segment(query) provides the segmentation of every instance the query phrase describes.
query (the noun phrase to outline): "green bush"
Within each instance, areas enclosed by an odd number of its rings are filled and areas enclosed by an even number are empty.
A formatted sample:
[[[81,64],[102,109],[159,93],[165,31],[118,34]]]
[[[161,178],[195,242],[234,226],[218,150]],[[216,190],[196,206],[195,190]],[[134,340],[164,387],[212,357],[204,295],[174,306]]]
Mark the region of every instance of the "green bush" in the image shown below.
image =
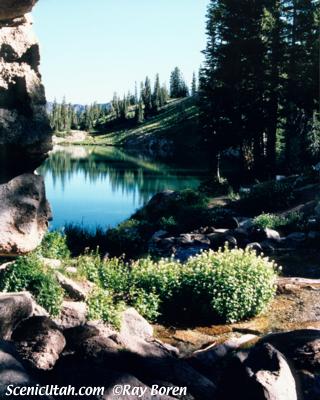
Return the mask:
[[[255,226],[262,228],[279,229],[289,228],[299,230],[303,222],[303,217],[301,213],[297,212],[292,212],[285,216],[279,216],[275,214],[266,213],[262,213],[262,214],[254,218],[253,222]]]
[[[265,258],[257,256],[255,252],[248,250],[235,249],[231,250],[226,248],[222,251],[215,252],[209,251],[192,258],[184,265],[172,260],[162,260],[156,263],[148,259],[137,262],[132,270],[134,283],[137,287],[141,287],[145,290],[154,292],[159,296],[162,314],[170,318],[187,316],[192,320],[198,317],[206,320],[216,316],[227,322],[232,322],[252,317],[260,313],[273,297],[275,293],[275,281],[276,273],[274,263]]]
[[[170,217],[162,217],[159,222],[160,228],[169,232],[173,231],[173,232],[175,231],[177,227],[177,223],[174,217],[172,216],[168,216]]]
[[[94,230],[87,229],[81,225],[72,224],[68,224],[65,228],[65,233],[67,240],[68,247],[71,251],[73,256],[77,256],[83,254],[89,250],[95,251],[98,247],[101,254],[105,254],[108,248],[106,241],[106,231],[100,227],[98,227]]]
[[[38,304],[45,308],[52,316],[58,315],[60,311],[63,298],[63,291],[54,276],[53,272],[44,267],[36,254],[33,254],[18,258],[16,262],[8,268],[1,272],[0,286],[0,290],[6,292],[10,292],[29,291],[35,298]]]
[[[134,214],[133,218],[147,225],[153,226],[153,231],[160,229],[164,229],[163,225],[166,224],[168,227],[168,221],[171,230],[183,232],[192,229],[200,227],[206,220],[209,199],[202,193],[189,189],[175,192],[164,201],[160,208],[151,202]]]
[[[101,320],[118,328],[119,328],[121,323],[120,314],[125,308],[123,303],[115,303],[113,297],[112,293],[106,290],[100,288],[96,288],[90,295],[87,300],[88,311],[87,316],[89,320]]]
[[[286,218],[284,217],[273,214],[267,213],[263,213],[258,216],[254,218],[253,222],[255,226],[265,229],[265,228],[276,229],[286,224]]]
[[[287,208],[291,206],[295,198],[292,189],[292,184],[287,182],[269,181],[258,184],[252,187],[251,191],[247,194],[245,194],[237,204],[242,212],[248,212],[254,214],[265,212],[270,212],[282,210]]]
[[[134,219],[129,219],[118,225],[116,228],[110,229],[106,232],[106,241],[113,255],[119,256],[125,254],[128,256],[136,255],[140,254],[146,250],[145,243],[142,236],[141,231],[142,223]]]
[[[70,257],[70,252],[67,243],[67,237],[63,233],[56,231],[46,233],[40,247],[40,252],[43,257],[55,259],[65,259]]]
[[[125,303],[138,309],[140,313],[150,320],[162,319],[168,322],[190,322],[214,320],[218,319],[223,321],[232,322],[252,317],[260,313],[268,304],[275,294],[276,267],[274,263],[250,250],[230,249],[226,248],[217,252],[208,251],[189,259],[185,265],[172,259],[162,259],[157,262],[147,258],[141,259],[131,264],[125,263],[120,259],[115,258],[95,264],[97,269],[93,275],[90,269],[90,274],[98,285],[112,297],[114,304]]]
[[[276,265],[267,259],[257,255],[254,251],[249,250],[235,249],[231,250],[225,249],[225,251],[211,252],[204,253],[198,257],[194,258],[189,261],[188,266],[194,287],[195,292],[209,291],[211,298],[210,303],[212,310],[218,314],[222,319],[228,322],[233,322],[253,317],[262,312],[275,295]]]

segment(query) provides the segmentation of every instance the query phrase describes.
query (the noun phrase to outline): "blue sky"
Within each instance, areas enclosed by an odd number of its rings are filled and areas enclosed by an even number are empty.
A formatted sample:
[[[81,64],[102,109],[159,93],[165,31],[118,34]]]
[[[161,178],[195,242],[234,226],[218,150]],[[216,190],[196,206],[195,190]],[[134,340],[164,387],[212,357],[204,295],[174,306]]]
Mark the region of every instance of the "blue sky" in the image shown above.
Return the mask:
[[[203,59],[201,52],[205,46],[205,14],[209,0],[68,0],[56,2],[58,0],[40,0],[33,12],[35,30],[41,44],[41,70],[48,100],[60,99],[65,95],[69,102],[85,104],[95,101],[102,102],[109,101],[116,90],[120,95],[130,89],[134,90],[134,82],[143,80],[147,74],[153,79],[155,74],[159,72],[161,81],[168,81],[171,70],[178,64],[189,84],[193,70],[197,70]]]

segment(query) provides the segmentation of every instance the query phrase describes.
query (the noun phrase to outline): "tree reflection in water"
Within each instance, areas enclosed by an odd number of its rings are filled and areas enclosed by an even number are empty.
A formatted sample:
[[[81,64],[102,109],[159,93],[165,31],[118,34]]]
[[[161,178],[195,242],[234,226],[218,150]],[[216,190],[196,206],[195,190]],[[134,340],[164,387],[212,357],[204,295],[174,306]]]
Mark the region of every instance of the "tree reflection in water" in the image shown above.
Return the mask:
[[[66,223],[80,223],[90,227],[98,225],[107,226],[113,226],[130,216],[135,209],[143,205],[153,194],[166,189],[179,190],[187,188],[195,188],[199,185],[200,177],[205,174],[205,170],[196,170],[184,167],[174,166],[153,161],[141,155],[132,155],[114,147],[90,146],[71,146],[65,147],[59,146],[54,149],[50,156],[37,171],[45,177],[48,196],[52,205],[54,216],[53,226],[60,227]]]

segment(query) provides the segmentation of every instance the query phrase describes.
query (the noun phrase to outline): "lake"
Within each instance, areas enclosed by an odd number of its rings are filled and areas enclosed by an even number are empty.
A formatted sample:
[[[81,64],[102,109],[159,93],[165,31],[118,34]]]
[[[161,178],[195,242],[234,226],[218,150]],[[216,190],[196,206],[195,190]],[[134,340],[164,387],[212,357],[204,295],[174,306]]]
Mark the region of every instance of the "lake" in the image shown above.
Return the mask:
[[[166,189],[179,190],[187,188],[197,188],[202,177],[206,175],[204,168],[196,170],[186,165],[158,162],[141,155],[131,154],[117,148],[97,146],[56,146],[42,166],[37,170],[45,179],[47,196],[53,212],[53,220],[50,228],[58,229],[70,223],[79,224],[91,230],[98,226],[105,227],[112,227],[131,216],[135,210],[142,206],[156,193]]]

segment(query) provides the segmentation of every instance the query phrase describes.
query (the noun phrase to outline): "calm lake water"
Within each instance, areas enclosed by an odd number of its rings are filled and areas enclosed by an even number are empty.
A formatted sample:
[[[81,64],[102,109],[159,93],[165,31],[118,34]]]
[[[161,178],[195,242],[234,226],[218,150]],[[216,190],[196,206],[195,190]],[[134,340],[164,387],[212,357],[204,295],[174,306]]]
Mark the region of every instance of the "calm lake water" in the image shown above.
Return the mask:
[[[205,174],[205,170],[196,170],[186,167],[155,162],[145,157],[129,154],[115,148],[98,146],[93,147],[85,146],[71,146],[65,147],[57,146],[46,161],[37,171],[45,177],[47,197],[53,212],[52,228],[61,228],[69,223],[79,224],[88,228],[114,226],[127,218],[138,208],[147,202],[155,193],[167,189],[178,190],[188,188],[196,188]]]

